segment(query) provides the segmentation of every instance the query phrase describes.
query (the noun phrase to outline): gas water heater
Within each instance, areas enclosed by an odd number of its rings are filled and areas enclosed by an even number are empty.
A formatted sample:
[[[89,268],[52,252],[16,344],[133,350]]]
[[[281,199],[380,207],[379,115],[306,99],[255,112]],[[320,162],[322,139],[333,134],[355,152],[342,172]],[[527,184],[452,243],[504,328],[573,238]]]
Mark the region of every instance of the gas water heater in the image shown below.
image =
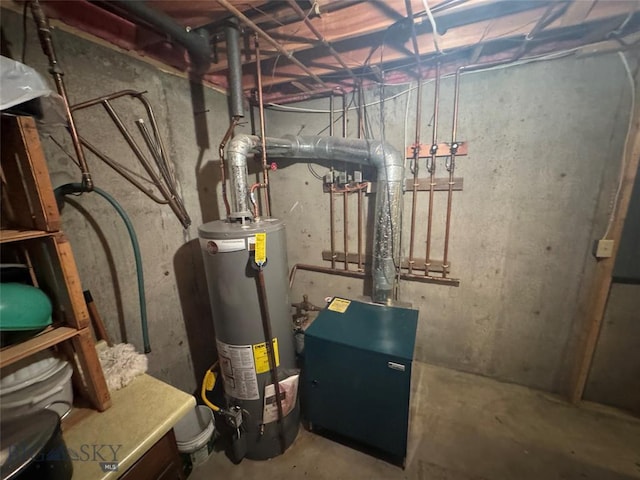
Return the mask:
[[[214,221],[199,227],[199,234],[213,316],[219,362],[228,410],[238,412],[238,425],[235,441],[241,443],[241,449],[247,458],[258,460],[271,458],[283,452],[294,440],[299,429],[298,375],[290,310],[285,226],[282,220],[267,218],[252,222]],[[273,354],[271,362],[275,361],[281,399],[282,411],[278,413],[267,344],[271,340]],[[266,339],[262,307],[266,302],[270,319],[272,338]],[[262,268],[262,283],[257,277]],[[265,303],[261,297],[261,290],[266,298]]]

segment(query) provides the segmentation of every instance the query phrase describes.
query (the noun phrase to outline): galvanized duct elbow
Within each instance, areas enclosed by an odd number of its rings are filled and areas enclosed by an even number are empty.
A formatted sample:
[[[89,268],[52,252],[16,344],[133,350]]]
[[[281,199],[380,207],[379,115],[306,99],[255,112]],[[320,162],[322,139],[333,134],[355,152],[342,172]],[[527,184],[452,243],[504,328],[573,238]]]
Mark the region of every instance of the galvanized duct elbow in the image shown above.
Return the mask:
[[[403,202],[402,201],[404,178],[404,161],[400,152],[387,143],[364,139],[348,139],[333,137],[301,136],[300,137],[266,138],[267,151],[271,157],[284,157],[294,159],[309,159],[336,160],[372,166],[377,169],[377,193],[376,197],[373,263],[373,285],[372,300],[378,303],[389,303],[393,297],[393,289],[396,276],[400,250],[400,234]],[[233,209],[232,218],[246,218],[251,216],[249,207],[246,158],[249,153],[257,150],[261,144],[260,137],[240,134],[233,138],[229,144],[228,155],[231,172]]]

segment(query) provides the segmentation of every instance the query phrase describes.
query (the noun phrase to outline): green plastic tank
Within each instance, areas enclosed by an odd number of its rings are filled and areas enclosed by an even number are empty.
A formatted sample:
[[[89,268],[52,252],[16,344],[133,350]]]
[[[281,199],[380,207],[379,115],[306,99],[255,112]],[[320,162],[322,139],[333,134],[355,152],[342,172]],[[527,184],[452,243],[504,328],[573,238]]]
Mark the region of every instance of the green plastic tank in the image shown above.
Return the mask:
[[[41,331],[52,323],[52,304],[46,294],[36,287],[19,283],[0,283],[0,334],[2,346],[18,342],[30,337]]]

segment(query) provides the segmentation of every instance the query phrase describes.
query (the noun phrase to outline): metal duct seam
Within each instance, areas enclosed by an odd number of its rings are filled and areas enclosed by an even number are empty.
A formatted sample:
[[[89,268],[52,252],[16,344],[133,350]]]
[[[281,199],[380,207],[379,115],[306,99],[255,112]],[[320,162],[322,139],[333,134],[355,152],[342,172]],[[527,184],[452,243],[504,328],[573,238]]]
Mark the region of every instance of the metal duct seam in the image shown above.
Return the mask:
[[[373,265],[373,285],[372,300],[378,303],[388,303],[392,300],[400,249],[400,234],[403,203],[402,199],[404,183],[404,161],[400,152],[387,143],[365,139],[348,139],[335,137],[299,136],[300,137],[266,138],[267,152],[273,157],[286,157],[295,160],[307,160],[311,159],[336,160],[372,166],[377,169],[378,184],[375,207],[375,219]],[[229,144],[228,153],[231,174],[233,211],[229,219],[251,218],[248,195],[247,167],[246,163],[248,154],[255,151],[260,145],[260,137],[241,134],[234,137]]]

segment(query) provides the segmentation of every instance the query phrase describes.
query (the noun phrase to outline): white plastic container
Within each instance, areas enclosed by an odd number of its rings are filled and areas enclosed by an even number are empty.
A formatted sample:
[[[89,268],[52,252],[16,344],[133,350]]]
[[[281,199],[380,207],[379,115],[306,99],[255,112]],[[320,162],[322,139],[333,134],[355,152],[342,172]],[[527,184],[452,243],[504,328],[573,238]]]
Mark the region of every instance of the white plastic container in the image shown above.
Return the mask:
[[[45,350],[13,364],[7,367],[3,368],[0,383],[0,397],[16,391],[21,390],[29,386],[46,380],[51,377],[64,368],[66,361],[56,358],[50,351]]]
[[[196,406],[193,410],[186,414],[176,425],[174,429],[178,449],[183,459],[185,470],[189,471],[193,468],[206,462],[213,450],[215,423],[213,412],[208,406]]]
[[[70,410],[73,402],[73,391],[71,379],[73,371],[68,362],[63,362],[62,368],[55,369],[53,374],[35,383],[27,381],[22,389],[11,388],[9,393],[0,390],[0,413],[3,418],[13,418],[31,413],[46,408],[55,411],[61,418]]]

